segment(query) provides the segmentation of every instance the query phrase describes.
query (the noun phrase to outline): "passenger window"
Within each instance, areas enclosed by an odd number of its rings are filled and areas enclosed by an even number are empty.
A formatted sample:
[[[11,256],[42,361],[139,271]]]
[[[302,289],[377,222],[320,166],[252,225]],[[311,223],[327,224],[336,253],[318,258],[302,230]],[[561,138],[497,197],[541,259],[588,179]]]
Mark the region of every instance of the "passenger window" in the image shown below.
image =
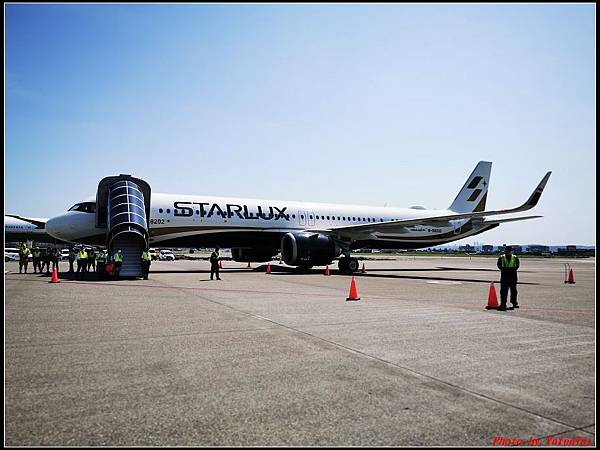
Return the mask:
[[[163,209],[161,208],[160,207],[158,211],[160,211],[158,212],[162,214],[163,213]]]

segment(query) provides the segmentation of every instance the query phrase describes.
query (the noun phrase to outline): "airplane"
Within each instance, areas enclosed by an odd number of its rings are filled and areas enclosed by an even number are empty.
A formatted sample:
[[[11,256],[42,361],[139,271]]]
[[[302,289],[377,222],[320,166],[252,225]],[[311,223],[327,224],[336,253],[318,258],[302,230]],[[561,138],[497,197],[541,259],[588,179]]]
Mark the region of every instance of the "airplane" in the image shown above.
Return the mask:
[[[8,214],[4,216],[5,242],[24,242],[29,240],[38,242],[55,243],[57,239],[49,235],[45,228],[48,218],[29,218],[13,214]]]
[[[140,247],[205,247],[218,246],[232,249],[232,256],[235,261],[250,262],[268,262],[280,252],[286,264],[302,269],[329,264],[339,256],[338,268],[346,273],[359,270],[358,260],[350,255],[352,250],[364,248],[379,249],[414,249],[432,247],[479,234],[510,222],[538,218],[543,216],[525,216],[501,219],[489,217],[528,211],[537,205],[551,172],[547,172],[526,202],[515,208],[485,211],[492,162],[480,161],[447,209],[434,210],[421,207],[399,208],[346,205],[191,195],[151,193],[149,185],[145,181],[126,175],[107,177],[100,182],[97,195],[74,205],[65,214],[49,219],[46,225],[49,234],[58,239],[90,245],[106,246],[111,250],[119,245],[127,247],[124,236],[140,235]],[[136,254],[141,254],[142,249],[137,247]]]

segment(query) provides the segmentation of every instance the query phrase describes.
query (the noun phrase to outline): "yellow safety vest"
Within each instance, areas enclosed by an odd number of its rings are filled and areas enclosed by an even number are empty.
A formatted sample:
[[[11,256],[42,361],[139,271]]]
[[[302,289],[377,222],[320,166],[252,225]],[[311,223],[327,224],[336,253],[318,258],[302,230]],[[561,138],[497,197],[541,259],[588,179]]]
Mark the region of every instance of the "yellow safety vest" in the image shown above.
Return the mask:
[[[87,252],[85,251],[81,251],[80,250],[79,255],[80,260],[85,259],[89,258],[88,257]]]
[[[515,255],[512,255],[510,260],[508,259],[507,259],[506,255],[502,255],[501,259],[502,261],[502,267],[505,268],[516,268],[517,258]]]
[[[117,262],[122,262],[122,255],[118,253],[115,253],[114,256],[114,261]]]
[[[146,261],[151,261],[151,256],[149,252],[144,251],[142,255],[142,259]]]

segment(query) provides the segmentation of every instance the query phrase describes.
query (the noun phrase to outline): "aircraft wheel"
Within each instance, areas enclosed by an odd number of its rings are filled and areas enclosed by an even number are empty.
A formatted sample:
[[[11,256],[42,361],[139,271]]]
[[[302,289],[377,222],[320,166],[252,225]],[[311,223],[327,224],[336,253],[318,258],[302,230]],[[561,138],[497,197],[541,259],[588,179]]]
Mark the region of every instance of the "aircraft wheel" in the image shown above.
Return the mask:
[[[359,263],[358,259],[354,258],[350,258],[350,259],[347,264],[348,264],[348,270],[351,272],[357,272],[359,269]]]

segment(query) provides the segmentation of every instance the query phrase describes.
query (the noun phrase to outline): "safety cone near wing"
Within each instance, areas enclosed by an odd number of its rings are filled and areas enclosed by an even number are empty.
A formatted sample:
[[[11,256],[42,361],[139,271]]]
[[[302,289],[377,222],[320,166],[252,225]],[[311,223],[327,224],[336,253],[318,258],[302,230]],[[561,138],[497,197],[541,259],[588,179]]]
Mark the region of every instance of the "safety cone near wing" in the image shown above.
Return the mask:
[[[568,278],[565,282],[565,283],[570,284],[575,284],[574,276],[572,267],[569,271]]]
[[[365,264],[363,263],[361,271],[361,273],[366,273],[366,271]]]
[[[324,275],[326,276],[330,276],[330,270],[329,265],[326,265],[326,267]]]
[[[247,267],[247,268],[251,268],[251,265],[249,261]]]
[[[267,263],[267,265],[266,274],[270,274],[271,272],[271,270],[270,263]]]
[[[58,283],[61,281],[58,279],[58,275],[56,267],[52,272],[51,283]]]
[[[488,303],[486,307],[487,310],[494,309],[498,309],[499,306],[495,287],[494,282],[491,282],[491,283],[488,296]]]
[[[359,294],[358,293],[357,284],[354,277],[352,277],[350,289],[349,296],[346,300],[347,301],[356,301],[360,300]]]

